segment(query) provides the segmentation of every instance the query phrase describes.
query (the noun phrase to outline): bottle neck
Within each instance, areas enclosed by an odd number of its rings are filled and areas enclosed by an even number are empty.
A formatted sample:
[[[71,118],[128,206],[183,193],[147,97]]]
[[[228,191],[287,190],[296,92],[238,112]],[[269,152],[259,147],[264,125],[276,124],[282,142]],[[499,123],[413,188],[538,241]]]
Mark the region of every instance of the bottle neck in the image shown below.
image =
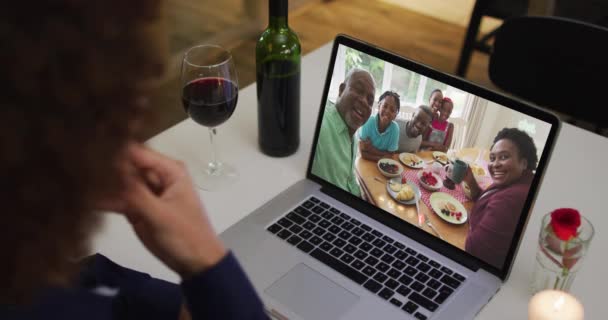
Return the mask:
[[[269,27],[274,29],[275,28],[279,29],[282,28],[288,28],[288,0],[269,0]]]

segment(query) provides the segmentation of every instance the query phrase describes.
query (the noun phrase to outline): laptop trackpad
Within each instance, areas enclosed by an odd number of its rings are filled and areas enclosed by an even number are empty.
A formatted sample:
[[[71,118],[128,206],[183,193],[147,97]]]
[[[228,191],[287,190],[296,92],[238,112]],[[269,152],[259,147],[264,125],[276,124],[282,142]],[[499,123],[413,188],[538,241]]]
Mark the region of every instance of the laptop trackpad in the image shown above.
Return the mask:
[[[359,297],[304,264],[300,263],[293,268],[264,291],[274,298],[304,319],[338,319],[357,303]]]

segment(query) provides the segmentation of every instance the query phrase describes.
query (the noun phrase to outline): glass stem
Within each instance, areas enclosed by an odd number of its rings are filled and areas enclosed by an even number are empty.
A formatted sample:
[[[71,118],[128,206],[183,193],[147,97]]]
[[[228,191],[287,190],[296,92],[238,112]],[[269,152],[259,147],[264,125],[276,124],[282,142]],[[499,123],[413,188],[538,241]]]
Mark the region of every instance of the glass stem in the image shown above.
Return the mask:
[[[216,128],[209,128],[209,132],[211,151],[211,160],[208,165],[208,170],[210,175],[215,175],[219,173],[220,168],[220,164],[217,159],[217,147],[215,142],[214,144],[214,138],[216,134]]]

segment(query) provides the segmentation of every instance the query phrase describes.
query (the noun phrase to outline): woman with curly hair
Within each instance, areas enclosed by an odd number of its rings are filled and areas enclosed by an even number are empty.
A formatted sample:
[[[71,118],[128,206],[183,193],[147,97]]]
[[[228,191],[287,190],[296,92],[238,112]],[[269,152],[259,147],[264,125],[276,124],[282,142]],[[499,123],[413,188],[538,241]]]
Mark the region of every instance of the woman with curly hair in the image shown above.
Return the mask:
[[[261,302],[232,254],[226,250],[212,229],[203,206],[183,165],[148,149],[139,142],[140,123],[146,109],[146,96],[163,75],[167,57],[167,41],[163,26],[162,2],[157,0],[105,1],[41,0],[34,5],[26,1],[0,4],[0,56],[4,63],[0,78],[0,160],[0,198],[3,204],[0,247],[0,319],[189,319],[266,319]],[[104,210],[123,213],[147,249],[183,278],[180,285],[175,285],[117,265],[99,254],[80,261],[89,251],[89,243],[102,218]]]
[[[515,231],[516,226],[528,195],[538,160],[536,147],[531,137],[523,131],[513,128],[504,128],[497,135],[490,150],[488,169],[493,182],[486,190],[482,190],[477,183],[469,166],[464,180],[469,186],[475,203],[470,213],[469,229],[464,250],[498,268],[502,268]]]

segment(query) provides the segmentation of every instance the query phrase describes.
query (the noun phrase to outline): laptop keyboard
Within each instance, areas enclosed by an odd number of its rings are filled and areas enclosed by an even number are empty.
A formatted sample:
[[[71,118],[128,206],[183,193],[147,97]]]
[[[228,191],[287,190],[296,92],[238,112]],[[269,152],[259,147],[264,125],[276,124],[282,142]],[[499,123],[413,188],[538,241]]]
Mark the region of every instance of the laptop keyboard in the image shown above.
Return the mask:
[[[294,210],[285,214],[275,223],[269,226],[267,230],[332,268],[397,307],[419,319],[427,319],[427,316],[419,311],[434,312],[467,278],[378,231],[314,197],[310,197]]]

